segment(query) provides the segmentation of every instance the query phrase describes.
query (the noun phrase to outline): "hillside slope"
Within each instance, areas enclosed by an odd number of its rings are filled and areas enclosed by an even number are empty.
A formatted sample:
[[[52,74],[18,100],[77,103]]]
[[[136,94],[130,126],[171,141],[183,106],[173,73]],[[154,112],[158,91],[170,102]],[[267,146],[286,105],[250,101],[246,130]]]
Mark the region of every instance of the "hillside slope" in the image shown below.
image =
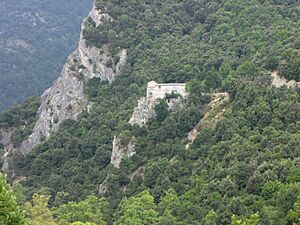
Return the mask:
[[[10,0],[2,0],[0,3],[0,97],[0,111],[4,110],[16,103],[19,103],[31,96],[40,95],[45,89],[49,87],[58,76],[61,69],[68,54],[74,50],[79,37],[80,25],[82,19],[88,12],[92,4],[92,0],[75,0],[71,1],[61,0],[42,1],[28,0],[24,1]]]
[[[102,218],[95,224],[174,224],[178,225],[203,224],[274,224],[285,225],[299,222],[300,176],[299,160],[300,138],[300,121],[299,60],[300,48],[299,44],[300,6],[298,1],[241,1],[237,0],[141,1],[107,1],[97,0],[93,10],[84,22],[80,44],[84,44],[84,55],[79,47],[70,57],[60,78],[42,98],[42,103],[36,118],[35,109],[37,100],[32,100],[19,109],[0,114],[0,129],[12,131],[12,140],[16,132],[26,128],[25,140],[30,140],[30,130],[37,131],[32,124],[46,124],[51,131],[34,146],[25,151],[16,144],[9,162],[10,179],[21,180],[28,199],[35,193],[51,195],[50,202],[56,221],[65,220],[69,223],[77,221],[68,216],[74,205],[69,201],[74,201],[93,206],[91,194],[103,197],[99,202]],[[85,102],[76,116],[59,117],[55,124],[55,116],[77,109],[65,107],[69,96],[72,102]],[[287,81],[292,80],[295,85],[275,85],[274,74]],[[80,83],[80,97],[74,100],[69,87],[75,88]],[[171,88],[163,98],[157,98],[167,82]],[[58,89],[61,79],[70,86]],[[95,222],[92,218],[87,220],[80,218],[80,222]],[[47,113],[47,120],[43,120],[41,111]],[[159,93],[152,93],[153,84]],[[113,80],[107,77],[113,71]],[[121,58],[122,52],[126,52],[126,57]],[[3,144],[7,151],[9,145]],[[186,90],[179,89],[185,85]]]

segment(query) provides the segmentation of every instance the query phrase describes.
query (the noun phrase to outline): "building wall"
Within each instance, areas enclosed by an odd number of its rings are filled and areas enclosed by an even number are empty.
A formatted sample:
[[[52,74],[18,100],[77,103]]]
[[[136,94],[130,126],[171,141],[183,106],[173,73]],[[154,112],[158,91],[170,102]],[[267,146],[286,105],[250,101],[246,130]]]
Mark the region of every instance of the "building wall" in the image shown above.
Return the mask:
[[[161,98],[161,99],[165,97],[167,93],[168,94],[172,94],[172,92],[179,94],[183,97],[184,97],[188,94],[187,93],[185,89],[185,84],[183,83],[173,83],[163,84],[159,84],[153,81],[152,81],[148,83],[147,90],[147,98],[151,98],[156,99]]]

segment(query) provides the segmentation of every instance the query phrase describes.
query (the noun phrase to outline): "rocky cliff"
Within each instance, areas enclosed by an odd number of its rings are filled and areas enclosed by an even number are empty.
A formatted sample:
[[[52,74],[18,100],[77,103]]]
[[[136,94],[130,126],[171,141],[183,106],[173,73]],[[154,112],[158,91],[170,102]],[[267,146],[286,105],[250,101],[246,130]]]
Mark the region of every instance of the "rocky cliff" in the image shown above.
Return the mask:
[[[133,125],[135,124],[141,127],[147,124],[148,120],[156,116],[155,107],[159,102],[159,99],[165,98],[168,94],[170,95],[175,93],[178,94],[171,98],[167,101],[168,107],[171,112],[175,111],[184,105],[183,100],[188,94],[185,90],[185,84],[159,84],[153,81],[150,81],[147,86],[147,93],[146,97],[142,97],[138,102],[138,106],[134,108],[134,111],[129,121],[129,124]],[[132,157],[135,153],[135,137],[131,137],[129,144],[121,144],[121,141],[119,137],[115,137],[113,141],[113,146],[111,158],[111,163],[115,168],[119,168],[121,162],[124,157]]]
[[[134,109],[134,111],[129,121],[130,124],[132,125],[136,124],[140,126],[145,126],[148,120],[156,115],[155,110],[154,108],[156,103],[156,99],[151,99],[144,97],[142,97],[138,102],[137,108],[136,106]]]
[[[288,80],[283,77],[279,75],[277,71],[273,71],[271,74],[272,78],[272,85],[276,87],[286,86],[292,88],[299,88],[300,86],[300,82],[298,82],[294,80]]]
[[[1,156],[4,159],[10,155],[14,150],[15,152],[15,150],[11,141],[11,138],[13,130],[8,128],[9,129],[5,129],[4,128],[0,129],[0,145],[4,146],[3,147],[5,152],[3,154],[5,155]],[[6,170],[8,169],[8,164],[7,160],[4,160],[3,165],[3,169]]]
[[[122,144],[120,138],[116,137],[114,137],[113,144],[113,148],[111,158],[111,162],[115,168],[120,168],[120,164],[123,158],[126,157],[132,157],[135,153],[135,137],[132,137],[128,144]]]
[[[63,68],[60,76],[49,89],[44,92],[41,99],[41,105],[38,111],[38,117],[32,133],[27,140],[25,140],[17,151],[26,154],[45,139],[49,137],[51,133],[57,131],[57,130],[62,122],[68,119],[76,119],[80,113],[87,108],[88,103],[84,95],[83,87],[85,82],[94,77],[98,77],[102,80],[112,82],[116,76],[120,73],[121,67],[126,63],[126,50],[122,48],[118,54],[120,58],[119,62],[109,67],[107,65],[107,61],[112,60],[108,50],[108,46],[104,46],[100,49],[93,46],[87,46],[84,39],[83,34],[88,19],[90,18],[95,22],[96,26],[101,26],[102,18],[108,18],[113,19],[106,13],[102,13],[101,10],[96,9],[95,3],[88,17],[84,19],[78,47],[68,58],[67,62]],[[4,157],[6,162],[8,157]]]
[[[0,144],[4,145],[2,146],[7,146],[11,144],[11,139],[12,131],[11,129],[7,129],[1,128],[0,131]]]

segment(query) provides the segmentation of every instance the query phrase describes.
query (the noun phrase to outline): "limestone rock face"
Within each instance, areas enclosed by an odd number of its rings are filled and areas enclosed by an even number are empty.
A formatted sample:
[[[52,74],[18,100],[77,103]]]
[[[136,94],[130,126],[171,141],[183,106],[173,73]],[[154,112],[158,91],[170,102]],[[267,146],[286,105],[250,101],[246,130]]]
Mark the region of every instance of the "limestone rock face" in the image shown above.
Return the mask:
[[[149,119],[153,118],[156,116],[155,107],[159,102],[159,100],[154,98],[148,98],[142,97],[138,102],[138,106],[134,108],[134,111],[129,121],[130,124],[132,125],[136,124],[140,126],[140,127],[145,126]],[[171,99],[167,102],[169,110],[173,112],[177,110],[182,107],[183,107],[183,102],[182,98],[179,98],[175,99]]]
[[[133,113],[129,121],[130,124],[132,125],[136,124],[140,126],[140,127],[145,126],[148,120],[156,116],[155,107],[156,103],[156,99],[142,97],[138,102],[138,106],[136,107],[135,108]]]
[[[108,13],[105,13],[100,10],[102,9],[97,9],[96,6],[95,2],[94,2],[91,12],[89,13],[89,17],[91,17],[91,18],[95,23],[97,28],[102,22],[103,18],[108,18],[112,19]]]
[[[0,144],[4,146],[4,150],[5,152],[3,158],[2,156],[3,163],[2,167],[4,171],[7,171],[9,166],[8,164],[8,160],[6,160],[9,156],[15,152],[16,150],[13,146],[12,141],[11,143],[11,138],[13,130],[14,129],[6,129],[2,128],[1,130],[0,128]]]
[[[94,77],[98,77],[104,80],[108,80],[106,81],[112,82],[117,74],[119,74],[122,65],[126,64],[126,49],[120,49],[119,55],[120,61],[116,64],[114,63],[110,54],[108,50],[108,46],[105,45],[100,49],[93,46],[87,46],[83,36],[83,32],[85,28],[88,18],[85,18],[82,24],[82,30],[80,36],[79,45],[78,49],[80,58],[84,67],[87,70],[85,76],[88,80]],[[94,3],[91,13],[90,11],[89,17],[95,22],[96,26],[100,26],[102,24],[102,20],[105,19],[114,20],[107,13],[103,13],[99,10],[97,10]],[[108,68],[107,63],[112,59],[112,66]]]
[[[277,71],[273,71],[275,72],[272,72],[271,77],[272,75],[272,85],[276,87],[286,86],[288,87],[295,88],[300,87],[300,82],[296,82],[295,80],[290,80],[290,81],[286,79],[285,78],[280,76]]]
[[[184,98],[178,97],[180,98],[176,98],[170,99],[167,101],[168,106],[168,110],[172,112],[174,112],[180,109],[184,106]]]
[[[146,173],[146,167],[144,166],[139,167],[137,170],[136,170],[130,174],[129,173],[128,177],[132,182],[134,178],[139,176],[140,177],[143,179],[144,179],[145,171]]]
[[[27,140],[24,140],[19,150],[21,153],[26,154],[45,139],[49,137],[51,133],[57,131],[62,122],[68,119],[76,119],[80,113],[88,108],[88,103],[84,96],[84,92],[83,87],[85,82],[94,77],[98,77],[102,80],[106,80],[112,82],[116,76],[120,73],[121,68],[126,62],[126,50],[120,48],[119,57],[120,59],[118,63],[108,67],[107,62],[112,59],[108,52],[108,47],[104,46],[100,49],[92,46],[90,47],[86,45],[83,35],[83,32],[87,23],[86,22],[88,18],[85,18],[83,22],[78,48],[69,56],[67,62],[63,68],[60,76],[49,89],[44,92],[41,99],[41,105],[38,111],[38,117],[32,133]],[[103,13],[96,8],[94,4],[89,16],[94,21],[96,26],[100,26],[103,18],[111,18],[107,13]]]
[[[108,183],[109,175],[107,175],[104,181],[99,185],[98,192],[100,195],[103,194],[105,194],[107,192],[108,188]]]
[[[65,65],[62,72],[60,77],[56,80],[52,87],[45,91],[41,99],[41,105],[38,112],[38,119],[34,127],[33,132],[28,139],[21,144],[20,151],[24,154],[28,153],[32,148],[39,144],[42,139],[49,137],[52,131],[56,131],[61,123],[67,119],[76,119],[79,114],[85,109],[87,102],[84,97],[83,88],[83,81],[81,77],[80,78],[79,67],[81,61],[77,50],[71,55],[69,56],[68,61]]]
[[[12,131],[11,129],[7,129],[1,128],[0,131],[0,145],[1,143],[4,147],[10,144],[11,143],[11,139]]]
[[[123,158],[126,157],[132,157],[135,153],[135,139],[133,136],[127,145],[123,145],[121,142],[120,138],[114,137],[113,143],[113,147],[111,159],[111,164],[116,168],[120,168],[120,164]]]

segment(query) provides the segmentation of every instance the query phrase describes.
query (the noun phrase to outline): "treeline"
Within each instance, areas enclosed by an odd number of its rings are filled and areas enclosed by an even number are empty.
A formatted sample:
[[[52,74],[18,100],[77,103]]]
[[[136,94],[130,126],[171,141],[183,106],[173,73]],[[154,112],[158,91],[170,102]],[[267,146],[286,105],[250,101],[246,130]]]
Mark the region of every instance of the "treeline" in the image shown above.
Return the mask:
[[[120,204],[112,219],[109,214],[108,201],[104,198],[99,198],[95,196],[88,196],[85,200],[78,202],[70,202],[61,206],[49,209],[48,204],[50,196],[35,194],[30,202],[26,202],[19,206],[17,205],[17,201],[22,202],[21,194],[17,199],[6,181],[4,176],[0,174],[0,183],[1,185],[0,200],[4,202],[1,204],[2,209],[0,213],[0,220],[3,224],[12,225],[19,225],[23,224],[30,225],[100,225],[110,224],[113,220],[115,225],[130,225],[134,224],[155,225],[195,224],[186,222],[179,222],[178,217],[184,215],[187,211],[186,206],[191,204],[192,195],[196,194],[203,185],[203,181],[199,177],[195,181],[195,188],[180,198],[174,190],[170,189],[165,192],[157,205],[154,198],[148,191],[144,191],[132,197],[123,200]],[[231,225],[237,225],[241,224],[254,225],[258,224],[260,217],[258,212],[247,217],[232,215],[231,220]],[[288,213],[288,218],[296,224],[300,222],[299,218],[300,212],[300,198],[298,198],[293,207]],[[215,211],[211,210],[202,221],[202,224],[217,224],[216,221],[217,216]],[[20,191],[20,189],[15,190]]]

